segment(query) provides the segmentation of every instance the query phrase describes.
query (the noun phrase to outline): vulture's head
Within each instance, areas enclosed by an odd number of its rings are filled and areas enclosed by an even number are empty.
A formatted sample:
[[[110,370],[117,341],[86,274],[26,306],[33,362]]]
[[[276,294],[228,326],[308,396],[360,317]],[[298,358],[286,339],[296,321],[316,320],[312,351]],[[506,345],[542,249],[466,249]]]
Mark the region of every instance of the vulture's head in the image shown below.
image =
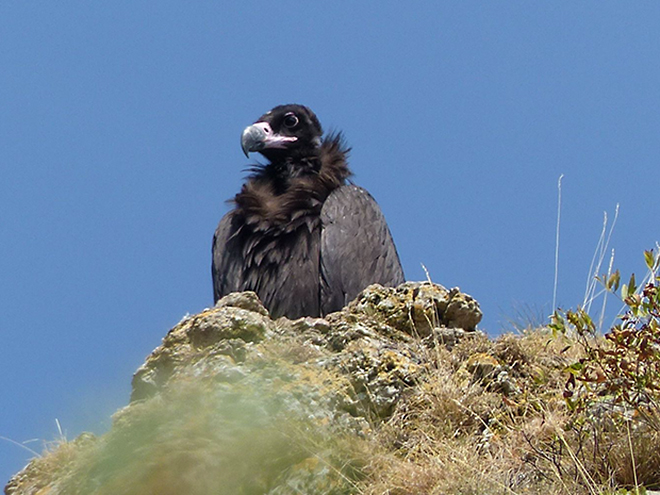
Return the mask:
[[[272,162],[285,159],[289,157],[302,158],[317,154],[321,142],[322,128],[315,114],[307,107],[296,104],[289,104],[276,107],[263,115],[253,124],[247,127],[242,133],[241,142],[244,153],[248,156],[248,152],[259,152],[265,157]]]

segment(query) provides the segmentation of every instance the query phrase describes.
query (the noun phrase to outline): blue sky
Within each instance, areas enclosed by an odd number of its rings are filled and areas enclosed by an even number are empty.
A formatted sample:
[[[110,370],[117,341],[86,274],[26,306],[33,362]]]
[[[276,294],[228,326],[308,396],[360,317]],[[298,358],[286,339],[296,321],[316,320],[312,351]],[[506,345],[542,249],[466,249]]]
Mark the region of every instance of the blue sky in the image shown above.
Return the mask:
[[[496,336],[520,310],[549,315],[553,296],[557,179],[564,173],[557,304],[568,307],[582,302],[591,259],[601,230],[604,211],[621,208],[610,246],[616,253],[614,265],[626,273],[643,273],[643,252],[660,239],[657,185],[660,181],[660,4],[608,2],[322,2],[82,2],[0,2],[0,334],[2,338],[0,435],[39,451],[58,435],[56,418],[70,439],[85,430],[101,433],[109,427],[111,413],[127,403],[131,375],[174,323],[211,305],[210,246],[213,230],[239,188],[248,165],[238,144],[242,129],[276,104],[298,102],[313,108],[327,130],[342,130],[352,148],[353,181],[369,190],[381,204],[395,238],[408,280],[424,280],[423,262],[435,282],[463,288],[483,305],[483,329]],[[0,484],[24,465],[30,453],[0,438]]]

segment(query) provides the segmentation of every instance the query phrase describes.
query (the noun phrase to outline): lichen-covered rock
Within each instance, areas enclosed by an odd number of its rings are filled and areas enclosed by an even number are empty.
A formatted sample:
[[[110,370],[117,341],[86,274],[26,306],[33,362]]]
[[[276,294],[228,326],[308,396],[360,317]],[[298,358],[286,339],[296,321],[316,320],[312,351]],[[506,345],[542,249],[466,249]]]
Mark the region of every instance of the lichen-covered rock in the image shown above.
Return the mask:
[[[225,375],[230,376],[236,374],[228,369],[243,361],[246,357],[248,347],[263,340],[274,327],[274,323],[253,293],[231,294],[220,301],[217,306],[185,319],[167,333],[161,346],[156,348],[134,375],[131,401],[147,398],[157,392],[178,375],[182,373],[218,378]]]
[[[370,341],[365,339],[347,346],[346,351],[332,360],[331,363],[347,374],[355,393],[352,413],[357,415],[366,410],[371,412],[380,418],[386,418],[389,414],[405,389],[412,385],[419,374],[424,368],[419,359],[409,349],[384,346],[379,341]]]
[[[238,292],[229,294],[218,301],[215,306],[216,308],[227,307],[234,307],[243,309],[257,313],[265,316],[269,316],[268,311],[259,299],[256,293],[252,291],[247,291],[243,292]]]
[[[211,308],[180,321],[133,376],[131,403],[114,415],[112,431],[78,450],[74,449],[51,471],[40,469],[44,459],[37,459],[11,480],[4,493],[11,495],[89,493],[159,494],[254,493],[351,493],[358,470],[353,468],[344,447],[367,435],[375,423],[388,417],[406,391],[430,377],[427,350],[443,343],[450,347],[474,331],[481,314],[477,303],[467,295],[430,283],[406,283],[396,289],[370,285],[346,309],[323,318],[280,319],[273,321],[254,293],[230,294]]]
[[[520,393],[520,389],[510,375],[507,367],[499,362],[497,358],[488,353],[474,353],[463,364],[456,374],[457,379],[461,380],[465,383],[480,383],[487,390],[493,392],[500,392],[507,396]]]
[[[424,337],[430,335],[434,328],[459,328],[469,331],[474,331],[482,316],[478,303],[470,296],[461,292],[458,288],[448,290],[440,285],[427,282],[407,282],[396,288],[388,288],[377,285],[368,286],[347,308],[350,313],[364,314],[410,335]]]
[[[428,347],[442,346],[450,350],[457,344],[464,340],[467,337],[473,338],[478,337],[485,337],[484,333],[478,330],[465,330],[462,328],[455,328],[435,327],[430,334],[421,341]]]

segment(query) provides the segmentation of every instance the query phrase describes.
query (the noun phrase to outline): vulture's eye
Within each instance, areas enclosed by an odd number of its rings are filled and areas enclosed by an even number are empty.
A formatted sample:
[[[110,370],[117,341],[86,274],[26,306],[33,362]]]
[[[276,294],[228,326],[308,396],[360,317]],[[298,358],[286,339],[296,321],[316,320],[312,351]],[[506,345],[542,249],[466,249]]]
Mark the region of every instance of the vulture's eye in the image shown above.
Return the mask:
[[[299,124],[299,120],[297,117],[294,113],[289,113],[284,116],[283,125],[288,128],[292,128]]]

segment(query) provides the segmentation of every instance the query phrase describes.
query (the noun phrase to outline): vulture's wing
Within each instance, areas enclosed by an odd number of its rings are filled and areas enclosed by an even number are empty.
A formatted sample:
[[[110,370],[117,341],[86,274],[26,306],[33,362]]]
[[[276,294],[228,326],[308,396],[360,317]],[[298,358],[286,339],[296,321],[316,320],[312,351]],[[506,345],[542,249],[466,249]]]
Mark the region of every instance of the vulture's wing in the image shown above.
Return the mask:
[[[238,285],[243,268],[243,261],[240,254],[231,249],[231,244],[228,242],[234,233],[233,222],[233,215],[230,211],[221,220],[215,232],[212,247],[212,273],[214,297],[214,302],[217,302],[220,298],[229,293],[239,290]]]
[[[404,282],[404,275],[392,237],[383,215],[377,203],[367,191],[354,185],[345,185],[333,191],[324,203],[321,213],[322,230],[321,237],[321,311],[323,315],[339,310],[356,297],[358,293],[371,284],[376,283],[386,286],[395,286]]]

